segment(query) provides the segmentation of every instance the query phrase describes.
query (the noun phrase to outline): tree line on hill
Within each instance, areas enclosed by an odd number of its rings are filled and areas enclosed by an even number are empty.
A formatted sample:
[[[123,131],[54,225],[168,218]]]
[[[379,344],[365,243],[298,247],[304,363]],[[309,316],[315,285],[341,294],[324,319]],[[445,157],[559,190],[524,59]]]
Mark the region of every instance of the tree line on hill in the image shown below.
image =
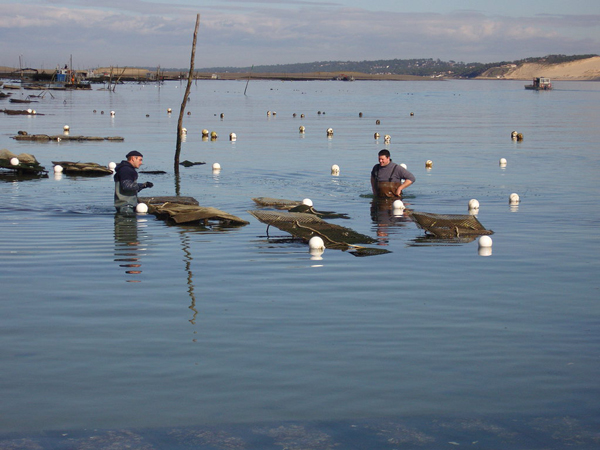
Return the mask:
[[[571,56],[558,54],[541,57],[534,57],[513,61],[507,61],[488,63],[469,63],[428,58],[414,59],[400,59],[365,61],[327,61],[304,63],[273,65],[264,65],[249,67],[217,67],[196,69],[197,72],[230,73],[246,73],[252,71],[256,73],[301,73],[330,72],[343,74],[355,72],[369,74],[410,75],[428,77],[443,76],[447,78],[474,78],[481,75],[489,69],[505,65],[513,64],[518,66],[527,63],[556,64],[590,58],[598,55],[594,54],[576,55]],[[176,71],[182,69],[163,69],[167,71]]]

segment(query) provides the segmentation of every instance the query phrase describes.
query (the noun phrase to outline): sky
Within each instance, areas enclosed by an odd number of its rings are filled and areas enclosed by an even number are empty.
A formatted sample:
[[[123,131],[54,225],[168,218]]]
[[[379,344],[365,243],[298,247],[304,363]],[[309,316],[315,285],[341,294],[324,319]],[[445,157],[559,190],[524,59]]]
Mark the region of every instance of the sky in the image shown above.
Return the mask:
[[[0,66],[50,69],[72,63],[74,69],[114,66],[177,68],[189,68],[196,14],[200,14],[195,63],[195,68],[234,67],[326,61],[351,61],[424,58],[470,62],[490,62],[509,61],[552,54],[600,54],[600,0],[479,0],[325,0],[0,0]]]

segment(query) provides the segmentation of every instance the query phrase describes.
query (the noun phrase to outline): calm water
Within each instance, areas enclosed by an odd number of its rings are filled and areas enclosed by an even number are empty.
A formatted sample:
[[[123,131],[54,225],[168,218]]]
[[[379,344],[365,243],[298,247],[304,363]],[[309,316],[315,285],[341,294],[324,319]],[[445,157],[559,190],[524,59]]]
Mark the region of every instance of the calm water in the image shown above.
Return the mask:
[[[553,420],[568,420],[572,433],[598,444],[600,355],[599,254],[600,83],[558,82],[552,92],[525,92],[522,82],[251,82],[244,97],[245,82],[205,81],[193,85],[184,122],[188,131],[180,158],[208,163],[183,169],[177,183],[172,168],[178,115],[185,84],[121,85],[116,91],[54,92],[28,107],[2,101],[5,109],[36,108],[38,116],[1,116],[0,148],[33,154],[52,173],[52,160],[118,162],[133,148],[145,154],[143,170],[166,170],[166,175],[139,175],[156,186],[147,194],[194,196],[203,206],[214,206],[251,222],[243,228],[171,226],[148,215],[126,220],[113,215],[111,177],[89,178],[65,176],[20,181],[5,174],[0,182],[0,266],[3,292],[0,304],[0,432],[26,436],[48,430],[230,426],[254,423],[329,421],[338,424],[394,418],[430,424],[435,420],[485,419],[505,423],[526,417],[538,422],[520,422],[527,435]],[[414,223],[385,211],[371,215],[369,173],[381,148],[390,148],[394,162],[404,162],[417,178],[404,202],[417,211],[464,214],[471,197],[480,200],[479,221],[494,231],[492,256],[480,256],[476,241],[459,245],[428,241]],[[248,214],[258,196],[314,201],[315,209],[349,214],[350,219],[331,221],[377,238],[388,254],[362,258],[328,248],[320,261],[311,258],[306,244],[261,223]],[[10,138],[19,131],[59,135],[66,124],[73,135],[125,137],[124,142],[17,142]],[[218,141],[202,141],[200,130],[218,131]],[[520,206],[508,206],[511,192],[520,194]],[[525,134],[522,143],[510,140],[512,130]],[[331,164],[340,165],[340,177],[330,176]],[[213,161],[222,164],[220,174],[211,171]],[[13,92],[17,98],[37,91]]]

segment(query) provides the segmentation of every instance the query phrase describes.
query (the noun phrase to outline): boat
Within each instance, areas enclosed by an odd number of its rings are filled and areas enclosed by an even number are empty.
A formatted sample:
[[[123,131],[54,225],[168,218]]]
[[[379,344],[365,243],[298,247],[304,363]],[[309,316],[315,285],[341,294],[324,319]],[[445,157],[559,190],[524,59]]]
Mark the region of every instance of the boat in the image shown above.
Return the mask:
[[[541,77],[534,77],[533,80],[532,84],[528,85],[525,85],[525,89],[530,90],[551,90],[552,88],[552,84],[550,79],[549,78]]]

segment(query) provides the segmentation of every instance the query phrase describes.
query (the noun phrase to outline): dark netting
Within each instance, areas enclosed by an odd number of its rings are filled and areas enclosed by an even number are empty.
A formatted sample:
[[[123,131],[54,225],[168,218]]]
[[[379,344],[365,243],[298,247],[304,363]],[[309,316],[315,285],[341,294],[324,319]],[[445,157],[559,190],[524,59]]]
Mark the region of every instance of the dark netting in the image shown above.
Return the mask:
[[[260,197],[251,199],[258,205],[266,207],[270,207],[278,209],[287,210],[302,205],[302,201],[295,201],[283,199],[279,199],[266,197]]]
[[[410,214],[417,226],[429,233],[439,238],[455,238],[472,236],[489,235],[493,234],[493,231],[485,229],[475,216],[471,215],[445,214],[438,214],[412,211]]]
[[[377,242],[377,240],[365,235],[358,233],[351,229],[337,225],[329,223],[312,214],[282,211],[269,211],[253,210],[255,211],[247,211],[261,222],[277,228],[294,236],[308,241],[312,236],[318,236],[322,238],[327,248],[343,250],[350,250],[353,255],[360,256],[366,256],[380,254],[389,252],[388,250],[376,248],[365,248],[356,244],[371,244]]]

